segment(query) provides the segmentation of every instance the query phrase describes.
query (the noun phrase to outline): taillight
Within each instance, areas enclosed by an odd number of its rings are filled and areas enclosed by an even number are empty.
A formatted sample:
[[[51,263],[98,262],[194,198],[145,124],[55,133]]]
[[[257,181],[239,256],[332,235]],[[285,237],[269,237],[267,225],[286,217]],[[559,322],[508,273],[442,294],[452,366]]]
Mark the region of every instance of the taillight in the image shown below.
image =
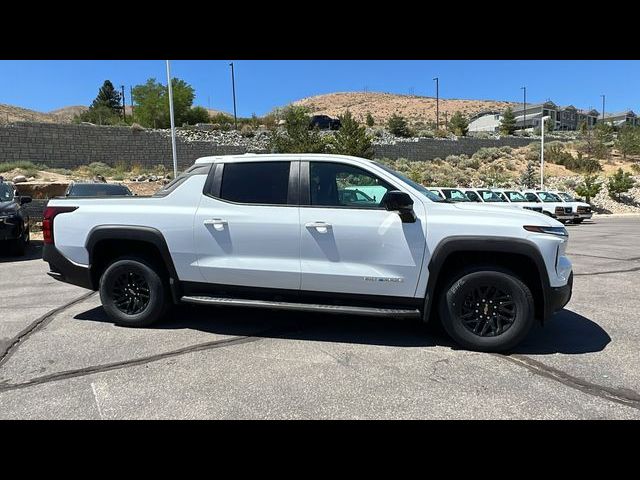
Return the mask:
[[[70,212],[75,210],[79,207],[46,207],[43,214],[43,220],[42,224],[43,238],[44,244],[54,244],[53,233],[53,225],[54,219],[58,214]]]

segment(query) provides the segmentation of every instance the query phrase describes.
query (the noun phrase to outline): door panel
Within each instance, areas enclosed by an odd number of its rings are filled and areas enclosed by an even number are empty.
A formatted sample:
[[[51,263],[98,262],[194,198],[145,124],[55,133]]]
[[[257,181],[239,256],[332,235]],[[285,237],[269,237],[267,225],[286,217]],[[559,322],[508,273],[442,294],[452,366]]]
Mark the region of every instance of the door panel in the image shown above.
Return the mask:
[[[277,288],[298,290],[300,286],[300,266],[299,251],[300,245],[299,210],[297,206],[236,203],[204,195],[195,216],[194,225],[194,241],[197,253],[199,267],[205,282],[218,284]],[[230,169],[224,166],[220,188],[222,195],[258,202],[263,198],[281,202],[286,200],[288,194],[274,191],[274,185],[286,186],[288,179],[270,178],[254,165],[246,168],[234,167],[234,174],[229,176]]]
[[[385,191],[396,188],[366,171],[346,165],[342,172],[339,166],[332,166],[327,169],[315,168],[312,161],[308,175],[302,174],[303,178],[309,178],[309,185],[301,185],[301,188],[311,188],[310,206],[300,206],[300,217],[302,290],[346,293],[414,297],[421,269],[425,247],[422,208],[422,202],[414,205],[418,218],[415,223],[403,223],[397,212],[386,211],[379,206]],[[366,192],[368,205],[343,192],[357,191]],[[332,207],[328,206],[332,202],[340,205]]]

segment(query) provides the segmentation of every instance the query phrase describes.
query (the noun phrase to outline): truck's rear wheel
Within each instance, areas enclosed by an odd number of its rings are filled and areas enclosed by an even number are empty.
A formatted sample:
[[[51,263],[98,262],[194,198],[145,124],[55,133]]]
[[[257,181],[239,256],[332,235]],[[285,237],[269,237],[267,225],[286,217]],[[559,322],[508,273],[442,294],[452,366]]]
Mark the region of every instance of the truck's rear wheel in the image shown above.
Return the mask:
[[[471,350],[486,351],[503,351],[512,349],[525,338],[534,322],[534,301],[530,290],[523,282],[513,275],[503,271],[485,269],[461,274],[451,280],[441,295],[439,312],[442,324],[448,334],[460,345]]]
[[[142,327],[150,325],[159,320],[164,314],[168,305],[166,288],[160,276],[150,263],[138,258],[121,258],[114,262],[106,268],[100,280],[99,292],[103,307],[111,319],[118,325],[132,327]]]

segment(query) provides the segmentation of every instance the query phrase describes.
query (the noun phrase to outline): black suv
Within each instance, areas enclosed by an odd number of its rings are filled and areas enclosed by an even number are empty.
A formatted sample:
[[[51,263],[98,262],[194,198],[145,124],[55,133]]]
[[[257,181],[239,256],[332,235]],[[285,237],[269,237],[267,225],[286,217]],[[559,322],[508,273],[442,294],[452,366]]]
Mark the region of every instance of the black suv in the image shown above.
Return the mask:
[[[341,128],[341,123],[339,119],[335,119],[326,115],[315,115],[311,117],[310,128],[318,127],[321,130],[337,130]]]
[[[24,255],[30,237],[29,224],[29,217],[22,207],[23,205],[32,201],[31,197],[27,196],[18,196],[13,184],[6,182],[0,176],[0,242],[3,244],[9,244],[9,248],[12,253],[19,255]],[[5,253],[6,249],[0,246],[0,254]]]

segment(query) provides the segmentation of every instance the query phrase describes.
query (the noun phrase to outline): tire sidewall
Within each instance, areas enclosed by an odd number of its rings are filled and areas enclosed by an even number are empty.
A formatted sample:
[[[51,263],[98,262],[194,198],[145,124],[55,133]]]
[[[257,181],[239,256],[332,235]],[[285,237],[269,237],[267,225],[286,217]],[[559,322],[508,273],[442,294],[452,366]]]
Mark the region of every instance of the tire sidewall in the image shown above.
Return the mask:
[[[451,337],[465,348],[482,351],[504,351],[513,348],[525,338],[533,323],[534,312],[533,299],[529,289],[516,277],[504,272],[498,271],[485,270],[464,274],[453,281],[442,295],[440,309],[443,327]],[[456,305],[463,301],[468,291],[477,286],[489,284],[494,285],[510,293],[516,306],[516,318],[513,324],[502,334],[492,337],[482,337],[469,331],[458,318],[456,312]]]
[[[151,265],[140,259],[124,258],[116,261],[109,266],[101,276],[99,290],[103,308],[110,318],[118,325],[132,327],[141,327],[150,325],[161,318],[166,308],[166,290],[161,278]],[[125,314],[115,306],[111,293],[114,283],[121,274],[130,272],[137,273],[143,277],[149,286],[150,296],[148,304],[142,312],[132,315]]]

